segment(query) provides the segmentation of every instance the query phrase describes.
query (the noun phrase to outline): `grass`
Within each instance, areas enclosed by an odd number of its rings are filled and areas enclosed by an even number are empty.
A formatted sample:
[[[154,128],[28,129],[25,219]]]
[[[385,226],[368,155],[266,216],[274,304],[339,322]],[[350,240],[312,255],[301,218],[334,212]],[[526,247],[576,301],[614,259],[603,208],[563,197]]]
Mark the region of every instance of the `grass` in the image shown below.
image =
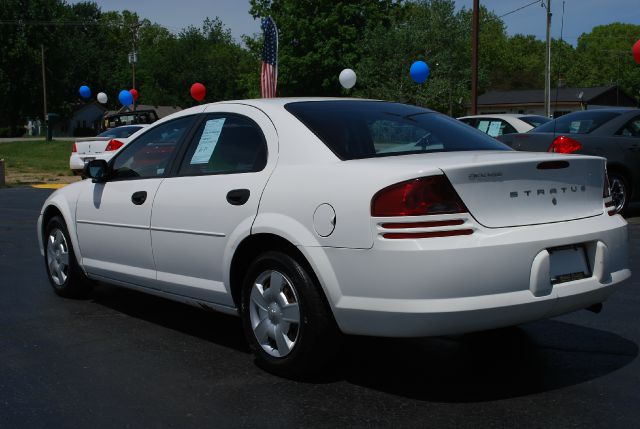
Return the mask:
[[[20,141],[0,143],[0,158],[5,160],[6,185],[32,183],[67,183],[75,180],[69,167],[69,159],[73,142],[56,140],[49,142],[39,140],[37,141]]]

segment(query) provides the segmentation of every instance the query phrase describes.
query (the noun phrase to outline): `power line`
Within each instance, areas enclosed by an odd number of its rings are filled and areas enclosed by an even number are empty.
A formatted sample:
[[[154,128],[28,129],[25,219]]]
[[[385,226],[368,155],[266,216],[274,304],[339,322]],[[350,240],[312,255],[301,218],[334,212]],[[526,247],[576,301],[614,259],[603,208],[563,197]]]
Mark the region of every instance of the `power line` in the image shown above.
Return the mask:
[[[526,8],[531,6],[535,4],[541,3],[544,0],[536,0],[529,3],[510,11],[499,16],[496,18],[501,18],[508,15],[512,14]]]

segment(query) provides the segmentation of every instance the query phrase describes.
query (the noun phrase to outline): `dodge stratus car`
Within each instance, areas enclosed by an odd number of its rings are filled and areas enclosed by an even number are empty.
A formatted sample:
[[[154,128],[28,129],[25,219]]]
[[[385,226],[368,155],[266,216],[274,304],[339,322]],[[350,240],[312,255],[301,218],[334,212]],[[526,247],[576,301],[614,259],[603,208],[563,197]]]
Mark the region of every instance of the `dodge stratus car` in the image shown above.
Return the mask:
[[[191,108],[162,119],[140,133],[108,162],[96,159],[87,164],[88,179],[56,191],[44,203],[38,222],[38,235],[48,277],[56,293],[66,297],[86,294],[92,281],[102,281],[241,317],[247,339],[260,364],[277,374],[292,376],[314,371],[338,354],[342,334],[400,337],[438,336],[514,325],[599,305],[631,274],[627,259],[627,223],[612,211],[604,159],[592,156],[517,152],[474,128],[428,109],[398,103],[347,99],[265,99],[214,103]]]

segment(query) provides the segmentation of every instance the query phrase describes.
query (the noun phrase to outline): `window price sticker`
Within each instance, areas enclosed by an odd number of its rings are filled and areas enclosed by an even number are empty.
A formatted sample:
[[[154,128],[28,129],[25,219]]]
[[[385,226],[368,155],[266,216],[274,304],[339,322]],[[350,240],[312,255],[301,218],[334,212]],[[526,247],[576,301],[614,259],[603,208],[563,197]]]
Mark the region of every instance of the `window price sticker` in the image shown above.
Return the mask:
[[[202,164],[208,163],[218,142],[226,118],[221,118],[217,119],[207,120],[201,138],[190,162],[191,165]]]

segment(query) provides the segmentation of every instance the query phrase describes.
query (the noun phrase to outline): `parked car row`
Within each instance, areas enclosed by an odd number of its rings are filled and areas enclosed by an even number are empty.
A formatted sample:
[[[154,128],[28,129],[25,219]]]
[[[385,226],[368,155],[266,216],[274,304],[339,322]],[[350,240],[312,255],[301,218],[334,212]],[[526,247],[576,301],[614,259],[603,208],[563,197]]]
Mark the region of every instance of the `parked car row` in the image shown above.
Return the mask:
[[[460,120],[498,139],[517,151],[552,152],[570,154],[583,154],[600,156],[607,159],[607,167],[614,210],[618,213],[623,213],[630,203],[640,201],[640,109],[599,109],[574,112],[560,117],[554,120],[536,115],[496,115],[490,114],[462,117]]]
[[[342,334],[405,337],[448,335],[512,325],[600,305],[629,276],[627,223],[612,211],[604,158],[585,155],[517,152],[500,141],[445,115],[416,106],[370,100],[302,98],[250,100],[202,105],[173,114],[132,135],[108,162],[101,158],[89,161],[85,170],[90,178],[55,191],[44,203],[38,221],[38,235],[48,277],[55,292],[65,297],[87,294],[92,280],[103,281],[241,317],[247,341],[261,365],[276,374],[295,376],[319,370],[340,353]]]
[[[525,133],[505,134],[497,138],[517,151],[550,152],[569,154],[580,154],[600,156],[607,159],[607,169],[610,183],[613,206],[616,212],[623,212],[631,202],[637,202],[640,198],[640,109],[600,109],[574,112],[560,117]]]

